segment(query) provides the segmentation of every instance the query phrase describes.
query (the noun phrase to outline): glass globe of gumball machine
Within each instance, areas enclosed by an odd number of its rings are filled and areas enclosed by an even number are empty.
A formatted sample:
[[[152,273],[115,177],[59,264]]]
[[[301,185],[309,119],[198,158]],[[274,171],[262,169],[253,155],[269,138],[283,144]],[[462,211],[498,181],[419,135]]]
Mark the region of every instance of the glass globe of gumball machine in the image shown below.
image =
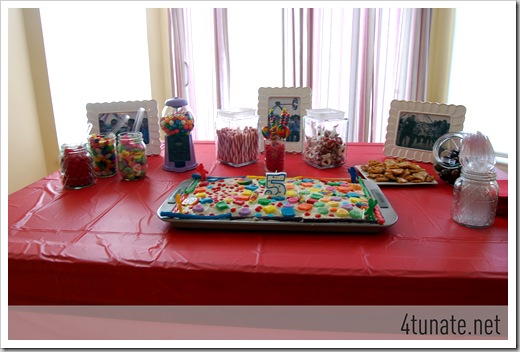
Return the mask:
[[[176,97],[166,100],[160,121],[160,125],[165,134],[165,153],[163,169],[169,171],[178,172],[182,172],[194,169],[198,166],[195,155],[193,141],[191,132],[194,127],[194,118],[188,106],[187,100]]]

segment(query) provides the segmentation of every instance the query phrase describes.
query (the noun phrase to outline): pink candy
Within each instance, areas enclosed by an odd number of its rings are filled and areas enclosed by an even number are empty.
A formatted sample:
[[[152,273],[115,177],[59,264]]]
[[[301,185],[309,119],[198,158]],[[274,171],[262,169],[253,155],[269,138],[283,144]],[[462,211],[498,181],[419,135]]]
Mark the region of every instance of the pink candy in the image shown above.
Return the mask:
[[[342,139],[335,130],[330,131],[319,128],[316,136],[305,136],[305,142],[303,154],[304,161],[318,168],[325,168],[338,167],[345,163],[345,145]]]
[[[217,160],[225,164],[238,167],[257,162],[258,158],[258,129],[251,127],[246,127],[242,130],[238,128],[236,129],[226,127],[217,130]]]

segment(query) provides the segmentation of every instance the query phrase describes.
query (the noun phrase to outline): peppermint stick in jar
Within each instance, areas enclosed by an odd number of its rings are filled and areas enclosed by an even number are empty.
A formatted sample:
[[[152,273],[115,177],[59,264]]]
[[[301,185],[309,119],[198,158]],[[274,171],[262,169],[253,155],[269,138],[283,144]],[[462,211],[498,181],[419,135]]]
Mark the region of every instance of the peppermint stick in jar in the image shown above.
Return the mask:
[[[225,127],[217,130],[217,160],[225,164],[237,167],[244,166],[258,161],[258,130],[253,127],[246,126],[243,130],[239,128],[234,129],[234,128]]]
[[[218,111],[215,128],[216,132],[216,140],[217,160],[222,163],[230,166],[239,167],[251,164],[258,161],[258,145],[259,141],[258,128],[258,117],[254,109],[240,108],[234,108],[230,109],[223,109]]]

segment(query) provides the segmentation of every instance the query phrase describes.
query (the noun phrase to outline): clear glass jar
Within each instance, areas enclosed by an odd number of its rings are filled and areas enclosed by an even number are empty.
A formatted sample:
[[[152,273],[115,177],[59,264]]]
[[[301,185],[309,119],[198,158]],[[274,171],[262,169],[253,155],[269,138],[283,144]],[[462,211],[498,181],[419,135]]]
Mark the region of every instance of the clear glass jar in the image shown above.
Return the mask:
[[[264,145],[265,169],[269,172],[280,172],[284,171],[285,163],[285,140],[283,139],[273,137],[265,140]]]
[[[60,174],[62,182],[65,188],[72,189],[81,189],[93,185],[95,182],[95,176],[93,170],[93,160],[91,154],[86,145],[82,144],[63,144],[60,149]]]
[[[221,163],[235,167],[239,167],[251,164],[258,161],[258,148],[259,144],[258,121],[258,117],[254,109],[238,108],[232,109],[219,109],[215,124],[216,136],[216,152],[217,160]]]
[[[114,176],[117,172],[116,137],[114,133],[108,133],[104,134],[93,134],[89,136],[89,148],[93,158],[93,167],[95,176],[101,178]]]
[[[344,116],[344,112],[331,109],[308,109],[307,114],[304,118],[304,133],[303,160],[310,165],[317,168],[322,169],[339,167],[345,163],[346,159],[346,155],[348,124],[348,119]]]
[[[461,144],[465,134],[464,132],[451,132],[443,135],[436,140],[433,147],[434,163],[433,161],[434,168],[440,179],[449,184],[453,185],[460,175],[461,169],[462,167],[459,158]]]
[[[117,161],[119,172],[123,180],[131,181],[143,179],[146,175],[148,167],[146,151],[146,145],[144,142],[142,132],[126,132],[118,134],[117,148]]]
[[[498,201],[499,187],[496,178],[496,172],[494,171],[483,173],[474,172],[467,170],[463,166],[460,178],[455,181],[454,188],[454,196],[452,202],[451,212],[452,218],[458,224],[473,228],[481,228],[490,227],[494,223]]]

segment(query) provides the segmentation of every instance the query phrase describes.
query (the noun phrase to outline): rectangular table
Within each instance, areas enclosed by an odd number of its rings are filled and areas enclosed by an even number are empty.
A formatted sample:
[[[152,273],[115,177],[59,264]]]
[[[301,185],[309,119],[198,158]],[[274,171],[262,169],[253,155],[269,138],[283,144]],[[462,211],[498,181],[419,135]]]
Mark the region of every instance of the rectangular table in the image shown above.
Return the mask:
[[[396,224],[377,234],[261,231],[177,229],[158,218],[156,211],[173,189],[194,172],[176,173],[162,170],[163,155],[149,157],[149,170],[144,180],[126,183],[118,176],[97,180],[95,185],[81,190],[64,190],[56,172],[10,195],[8,199],[8,304],[13,305],[346,305],[508,305],[508,215],[499,215],[491,229],[470,229],[456,224],[450,217],[452,187],[439,180],[437,185],[406,186],[382,186],[383,192],[399,216]],[[304,163],[300,154],[288,154],[286,162],[288,176],[349,177],[348,167],[384,158],[382,144],[351,143],[347,149],[347,164],[338,169],[318,170]],[[216,163],[214,143],[200,142],[195,145],[197,160],[214,176],[261,175],[265,174],[263,161],[239,169]],[[507,175],[499,173],[502,193],[507,192]],[[434,174],[432,164],[422,164],[430,173]]]

